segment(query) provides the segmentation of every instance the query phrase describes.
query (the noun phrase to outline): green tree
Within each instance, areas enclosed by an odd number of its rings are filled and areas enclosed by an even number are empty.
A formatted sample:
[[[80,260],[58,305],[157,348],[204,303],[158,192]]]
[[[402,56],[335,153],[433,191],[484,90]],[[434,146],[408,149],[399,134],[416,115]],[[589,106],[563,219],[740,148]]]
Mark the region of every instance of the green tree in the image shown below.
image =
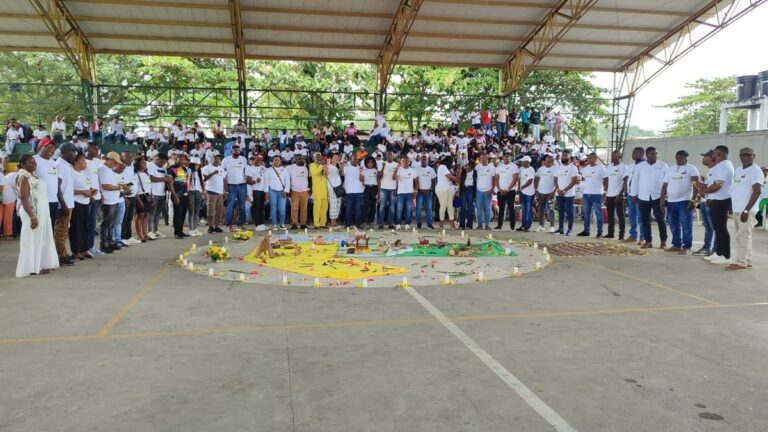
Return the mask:
[[[685,84],[686,88],[692,90],[691,94],[679,97],[673,102],[660,107],[672,109],[677,117],[667,122],[671,136],[684,136],[717,133],[719,129],[720,109],[722,103],[735,100],[736,79],[732,76],[707,79],[699,79],[692,83]],[[735,110],[728,116],[728,132],[738,132],[746,130],[746,110]]]

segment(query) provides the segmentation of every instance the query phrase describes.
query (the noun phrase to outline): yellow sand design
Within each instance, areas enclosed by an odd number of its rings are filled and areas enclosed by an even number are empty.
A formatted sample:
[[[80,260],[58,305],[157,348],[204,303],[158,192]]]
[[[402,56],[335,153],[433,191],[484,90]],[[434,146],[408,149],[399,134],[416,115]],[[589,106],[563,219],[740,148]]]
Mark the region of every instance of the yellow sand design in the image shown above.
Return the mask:
[[[388,266],[373,262],[354,258],[341,258],[335,257],[338,248],[338,244],[316,245],[313,251],[311,242],[298,243],[301,249],[301,255],[295,256],[293,247],[288,248],[277,246],[273,249],[277,256],[273,259],[263,256],[265,262],[254,256],[255,250],[243,257],[245,261],[255,263],[282,270],[314,277],[337,279],[361,279],[370,277],[394,275],[408,272],[404,268]]]

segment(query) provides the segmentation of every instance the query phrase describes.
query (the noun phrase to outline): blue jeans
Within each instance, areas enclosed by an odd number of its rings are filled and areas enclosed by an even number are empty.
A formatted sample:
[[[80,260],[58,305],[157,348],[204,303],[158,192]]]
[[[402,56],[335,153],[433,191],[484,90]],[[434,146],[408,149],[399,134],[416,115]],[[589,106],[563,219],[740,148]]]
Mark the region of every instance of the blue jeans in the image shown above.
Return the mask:
[[[550,202],[548,198],[548,194],[538,194],[539,204],[539,225],[543,228],[545,224],[546,220],[546,215],[549,214],[550,226],[554,228],[555,221],[554,206]]]
[[[595,215],[597,228],[597,234],[601,235],[603,231],[602,194],[583,194],[584,220],[584,231],[588,234],[590,231],[592,214],[594,211]]]
[[[86,245],[88,249],[94,248],[95,236],[97,225],[97,221],[98,215],[100,211],[100,206],[101,200],[93,200],[89,205],[88,211],[87,234],[87,241]]]
[[[411,217],[413,206],[413,197],[412,193],[404,193],[402,194],[397,194],[397,209],[395,215],[395,219],[397,224],[401,224],[401,222],[405,222],[405,224],[411,224]]]
[[[679,202],[667,202],[668,216],[668,220],[672,234],[672,246],[684,249],[691,249],[693,240],[692,238],[693,222],[692,211],[688,210],[688,201],[683,201]]]
[[[480,191],[476,191],[475,198],[475,203],[477,210],[477,218],[478,226],[482,227],[485,226],[490,226],[491,216],[492,218],[491,201],[491,196],[486,192]]]
[[[102,132],[100,131],[94,132],[96,131],[91,131],[88,133],[90,141],[95,142],[97,137],[100,139],[102,138]]]
[[[475,209],[475,190],[474,186],[466,186],[461,193],[461,205],[459,213],[459,224],[460,228],[464,228],[471,229],[474,223]]]
[[[716,239],[714,233],[714,227],[711,219],[710,212],[709,208],[707,207],[706,202],[702,202],[700,206],[700,210],[703,224],[705,230],[704,239],[704,248],[711,251],[715,250],[716,244]]]
[[[238,221],[237,225],[242,225],[246,223],[246,195],[247,191],[246,184],[228,184],[228,192],[225,216],[227,226],[231,226],[233,222],[233,212],[236,201],[238,206]]]
[[[384,225],[386,220],[391,226],[394,222],[394,220],[396,201],[396,195],[395,190],[380,189],[379,194],[379,205],[377,221],[379,225]]]
[[[497,121],[496,124],[496,135],[497,139],[501,140],[504,136],[506,132],[506,123]]]
[[[125,136],[122,134],[111,133],[107,136],[107,140],[112,142],[113,143],[117,142],[123,144],[125,144]]]
[[[270,211],[271,221],[273,225],[284,225],[285,222],[287,197],[283,197],[283,191],[271,189],[269,191]],[[227,213],[227,220],[229,220],[230,213],[228,208]],[[244,209],[242,214],[245,215]]]
[[[122,242],[122,227],[123,219],[125,215],[125,202],[123,198],[118,201],[117,205],[115,221],[114,236],[115,242]]]
[[[359,228],[361,224],[362,208],[362,203],[363,193],[347,193],[345,197],[345,226],[348,227],[354,226]]]
[[[630,225],[629,238],[640,239],[643,237],[643,232],[640,217],[639,204],[634,203],[632,196],[628,196],[627,201],[628,214],[629,218]]]
[[[532,225],[533,221],[533,209],[534,195],[527,195],[521,192],[519,196],[520,201],[522,216],[522,227],[525,229],[530,229]]]
[[[422,222],[422,207],[424,207],[426,215],[426,221],[428,226],[432,226],[433,220],[433,194],[431,190],[424,195],[420,190],[417,195],[416,208],[416,221],[417,225],[421,226]]]
[[[574,217],[574,196],[569,197],[561,196],[556,196],[556,201],[557,207],[559,214],[559,232],[571,233],[572,232]],[[567,231],[564,231],[564,224],[566,216],[568,221],[568,226]]]

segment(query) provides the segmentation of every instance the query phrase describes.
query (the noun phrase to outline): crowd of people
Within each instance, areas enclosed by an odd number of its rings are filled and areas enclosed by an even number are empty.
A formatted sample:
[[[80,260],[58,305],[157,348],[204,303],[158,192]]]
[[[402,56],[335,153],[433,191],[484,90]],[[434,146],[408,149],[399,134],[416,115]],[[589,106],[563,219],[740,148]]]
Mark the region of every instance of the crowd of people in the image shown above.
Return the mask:
[[[150,126],[142,145],[122,153],[103,153],[88,124],[76,125],[71,140],[58,145],[56,134],[41,134],[35,144],[36,154],[22,154],[17,171],[0,177],[2,235],[8,238],[22,237],[17,276],[46,273],[55,268],[166,237],[160,230],[161,222],[172,225],[175,239],[201,235],[205,225],[208,233],[240,230],[251,224],[256,230],[319,228],[341,226],[362,229],[456,229],[535,231],[571,236],[579,213],[584,223],[578,236],[614,239],[653,248],[652,222],[658,225],[659,246],[670,253],[700,255],[733,271],[751,267],[751,231],[756,222],[765,177],[763,170],[754,165],[754,150],[740,149],[741,167],[735,169],[728,159],[728,148],[720,146],[701,156],[709,172],[703,176],[688,161],[689,153],[680,149],[672,165],[658,160],[654,147],[633,149],[632,161],[624,165],[621,152],[612,152],[610,164],[602,164],[595,153],[562,150],[555,137],[561,132],[562,116],[548,110],[543,116],[535,110],[508,111],[500,105],[493,125],[488,110],[470,113],[471,125],[460,131],[461,113],[452,110],[449,125],[432,128],[426,125],[409,135],[393,136],[382,112],[377,115],[366,147],[359,141],[354,122],[338,131],[329,124],[313,127],[306,138],[300,129],[293,133],[283,130],[273,138],[268,128],[251,137],[241,119],[226,134],[219,121],[211,133],[225,143],[221,148],[211,144],[197,123],[187,128],[178,121],[168,129],[175,131],[166,143]],[[693,253],[693,211],[700,208],[705,230],[704,246]],[[733,212],[737,253],[731,258],[728,213]]]

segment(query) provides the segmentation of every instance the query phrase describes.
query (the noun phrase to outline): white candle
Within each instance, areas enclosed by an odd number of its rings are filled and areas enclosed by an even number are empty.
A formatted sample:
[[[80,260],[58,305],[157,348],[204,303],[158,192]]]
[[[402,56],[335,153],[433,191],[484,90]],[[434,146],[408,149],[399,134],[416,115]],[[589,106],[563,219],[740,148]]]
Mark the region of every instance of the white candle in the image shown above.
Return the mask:
[[[307,235],[308,234],[308,230],[306,227],[304,230],[304,234]]]
[[[192,271],[194,270],[194,266],[193,262],[189,262],[188,264],[188,268],[191,272]]]
[[[186,267],[187,265],[188,267],[188,260],[186,258],[182,258],[182,265]]]
[[[191,249],[192,251],[196,251],[196,244],[192,244]]]
[[[268,235],[271,236],[272,236],[273,232],[272,234],[272,230],[268,230]]]
[[[538,249],[538,243],[534,243],[533,246],[534,249]]]
[[[542,269],[542,267],[541,262],[536,262],[536,267],[534,267],[538,270]]]
[[[446,232],[444,228],[441,232],[441,235],[444,236],[445,236]]]
[[[183,261],[184,259],[184,258],[183,254],[179,254],[179,261]]]
[[[285,229],[284,234],[287,236],[289,233],[288,229]]]
[[[246,278],[244,273],[240,273],[239,276],[239,281],[243,282],[247,279]]]
[[[402,279],[401,286],[403,287],[407,287],[408,285],[408,281],[407,277],[403,277]]]
[[[208,245],[208,246],[212,246],[213,245],[213,241],[211,240],[209,240]]]
[[[450,275],[448,274],[447,273],[444,277],[444,282],[445,284],[449,284],[450,282]]]
[[[228,243],[229,239],[228,236],[225,236],[224,241],[226,243]]]
[[[214,272],[213,268],[209,268],[208,271],[208,276],[214,276]]]
[[[312,284],[316,287],[319,287],[320,285],[320,279],[319,277],[315,277],[314,279],[314,283]]]
[[[493,239],[493,235],[489,233],[488,235],[488,239]]]
[[[350,228],[348,227],[346,227],[346,232],[349,233],[350,232]]]
[[[486,280],[484,278],[484,273],[483,271],[479,271],[478,274],[478,281],[482,281]]]
[[[416,233],[417,231],[415,227],[412,229],[413,233]]]
[[[284,274],[282,277],[281,283],[285,285],[288,284],[288,276]]]
[[[463,229],[461,232],[461,238],[464,238],[465,234],[465,232]]]
[[[368,281],[367,279],[363,279],[362,282],[362,286],[363,288],[367,288],[368,286]]]
[[[520,275],[519,267],[517,266],[515,266],[513,271],[513,275],[518,276],[516,275]]]

